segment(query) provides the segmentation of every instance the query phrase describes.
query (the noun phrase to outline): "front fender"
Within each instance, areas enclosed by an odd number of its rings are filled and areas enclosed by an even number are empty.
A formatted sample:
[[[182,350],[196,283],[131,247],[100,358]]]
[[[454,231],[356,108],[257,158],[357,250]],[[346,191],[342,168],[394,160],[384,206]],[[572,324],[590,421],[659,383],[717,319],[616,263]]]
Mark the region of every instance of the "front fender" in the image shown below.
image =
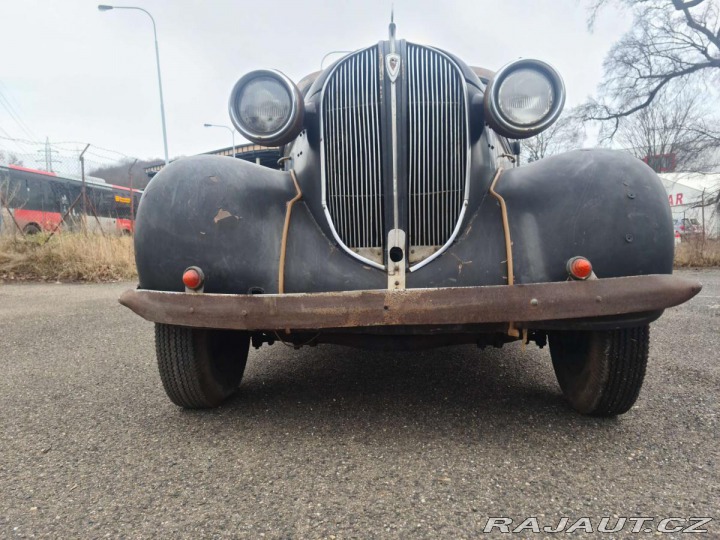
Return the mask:
[[[216,156],[196,156],[179,160],[169,165],[154,177],[143,194],[138,210],[135,237],[135,249],[140,288],[163,291],[183,291],[182,274],[188,266],[198,266],[205,272],[205,292],[245,294],[254,289],[267,293],[278,293],[279,258],[287,202],[297,195],[290,172],[274,170],[236,159]],[[287,247],[286,292],[306,292],[381,288],[387,283],[384,273],[356,264],[327,240],[304,203],[294,204]]]
[[[571,256],[582,255],[592,262],[595,273],[601,278],[655,274],[672,274],[674,235],[670,209],[664,187],[655,172],[641,161],[624,152],[600,149],[574,151],[544,159],[526,166],[505,171],[496,190],[505,200],[509,217],[516,280],[520,283],[533,283],[566,279],[564,264]]]

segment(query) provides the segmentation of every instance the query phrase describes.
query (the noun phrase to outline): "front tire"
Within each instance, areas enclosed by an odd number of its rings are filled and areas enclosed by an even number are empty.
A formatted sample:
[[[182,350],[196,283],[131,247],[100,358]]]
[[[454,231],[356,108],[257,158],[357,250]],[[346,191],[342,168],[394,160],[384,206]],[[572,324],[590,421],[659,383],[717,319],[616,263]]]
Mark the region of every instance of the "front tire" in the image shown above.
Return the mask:
[[[644,378],[648,358],[649,336],[649,325],[639,327],[606,331],[553,332],[549,335],[550,349],[553,365],[559,384],[565,397],[578,412],[589,415],[609,417],[625,413],[633,406],[639,394]]]
[[[192,328],[162,324],[155,324],[156,353],[160,375],[166,393],[173,403],[182,407],[192,409],[217,407],[236,391],[243,376],[248,354],[250,337],[246,332]]]

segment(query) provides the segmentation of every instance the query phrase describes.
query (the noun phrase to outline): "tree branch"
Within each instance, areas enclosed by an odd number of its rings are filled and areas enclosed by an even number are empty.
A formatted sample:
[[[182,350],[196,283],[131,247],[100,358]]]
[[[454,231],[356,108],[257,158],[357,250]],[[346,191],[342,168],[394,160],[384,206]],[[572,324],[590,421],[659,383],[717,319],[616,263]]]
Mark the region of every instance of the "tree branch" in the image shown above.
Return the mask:
[[[720,48],[720,39],[714,34],[706,27],[697,22],[689,11],[687,7],[680,8],[683,12],[688,26],[693,29],[707,37],[709,41],[715,45],[716,47]],[[673,0],[673,2],[676,6],[677,10],[677,3],[683,3],[678,0]]]
[[[646,99],[637,105],[623,111],[615,113],[610,113],[605,116],[589,116],[585,118],[589,120],[604,121],[626,117],[631,115],[637,112],[651,104],[658,94],[667,84],[676,79],[681,78],[701,70],[711,68],[720,68],[720,60],[709,62],[701,64],[697,64],[689,68],[668,74],[662,76],[662,80],[652,89],[649,91]],[[656,75],[654,78],[661,77]]]
[[[676,10],[684,10],[689,9],[698,5],[702,4],[705,0],[690,0],[685,2],[682,0],[672,0],[674,6]]]

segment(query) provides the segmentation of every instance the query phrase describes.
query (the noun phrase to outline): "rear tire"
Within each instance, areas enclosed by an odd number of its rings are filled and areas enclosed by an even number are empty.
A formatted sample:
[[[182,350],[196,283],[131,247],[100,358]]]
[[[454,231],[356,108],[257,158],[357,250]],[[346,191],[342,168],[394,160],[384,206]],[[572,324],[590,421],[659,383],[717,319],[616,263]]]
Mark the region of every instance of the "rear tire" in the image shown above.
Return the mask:
[[[639,327],[607,331],[557,332],[549,334],[551,356],[557,379],[565,397],[578,412],[589,415],[609,417],[625,413],[633,406],[639,394],[644,378],[648,357],[649,335],[649,325]]]
[[[27,224],[24,229],[24,233],[27,235],[34,235],[38,234],[42,231],[41,230],[39,226],[35,224]]]
[[[250,336],[246,332],[191,328],[157,323],[155,327],[156,352],[161,379],[166,393],[173,403],[182,407],[192,409],[217,407],[233,394],[241,382],[248,356]]]

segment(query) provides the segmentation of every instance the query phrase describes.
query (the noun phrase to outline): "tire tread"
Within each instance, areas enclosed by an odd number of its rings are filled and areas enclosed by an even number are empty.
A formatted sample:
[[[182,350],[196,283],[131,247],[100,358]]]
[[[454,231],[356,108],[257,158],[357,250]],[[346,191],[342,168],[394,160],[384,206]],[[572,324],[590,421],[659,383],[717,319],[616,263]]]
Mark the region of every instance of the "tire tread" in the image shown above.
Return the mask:
[[[177,405],[188,407],[199,406],[198,399],[197,377],[193,377],[194,371],[188,361],[193,355],[192,335],[188,328],[157,324],[155,333],[156,341],[156,351],[162,383],[169,398]]]
[[[214,391],[207,387],[208,368],[203,370],[202,362],[210,362],[214,360],[208,357],[208,351],[200,350],[208,340],[198,340],[196,335],[197,329],[171,325],[155,324],[155,340],[157,361],[161,379],[164,388],[170,400],[177,405],[186,408],[207,408],[219,405],[233,390],[220,394],[216,387]],[[247,356],[247,350],[238,350],[238,360],[242,367],[238,379],[233,381],[235,388],[240,380]]]
[[[574,408],[584,414],[607,417],[625,413],[633,406],[637,399],[645,377],[649,348],[649,325],[636,327],[603,331],[567,332],[555,332],[550,337],[551,353],[556,374],[563,392]]]
[[[609,377],[597,407],[593,414],[604,416],[612,416],[625,413],[631,408],[637,399],[644,380],[647,363],[649,347],[649,326],[609,331],[608,357]]]

